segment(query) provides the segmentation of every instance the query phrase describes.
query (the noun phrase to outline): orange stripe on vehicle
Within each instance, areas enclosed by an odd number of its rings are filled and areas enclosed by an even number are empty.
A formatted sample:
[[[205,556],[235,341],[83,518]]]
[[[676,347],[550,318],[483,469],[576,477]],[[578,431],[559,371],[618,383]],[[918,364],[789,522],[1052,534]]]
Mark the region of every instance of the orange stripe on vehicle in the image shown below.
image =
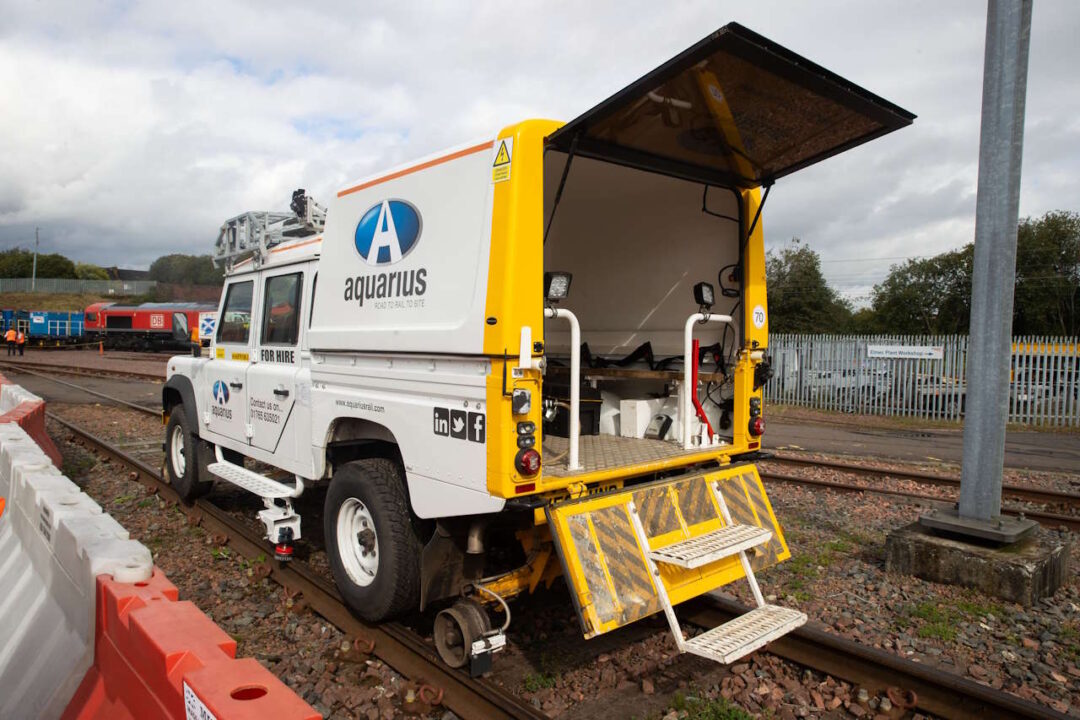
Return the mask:
[[[323,238],[319,237],[318,238],[292,245],[273,248],[270,252],[273,253],[296,249],[308,245],[321,242]]]
[[[493,141],[479,144],[417,165],[338,192],[338,198],[390,180],[396,179],[413,173],[428,168],[481,151],[487,150],[493,147]]]

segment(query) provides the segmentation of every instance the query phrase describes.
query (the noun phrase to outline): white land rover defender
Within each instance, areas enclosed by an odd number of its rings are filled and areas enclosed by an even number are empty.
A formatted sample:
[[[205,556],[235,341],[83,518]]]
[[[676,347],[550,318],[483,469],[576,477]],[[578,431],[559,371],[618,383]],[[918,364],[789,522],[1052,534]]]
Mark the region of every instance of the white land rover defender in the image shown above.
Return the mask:
[[[761,389],[770,375],[762,207],[774,180],[910,123],[913,115],[740,26],[727,25],[568,124],[536,119],[509,125],[488,137],[342,187],[325,210],[298,190],[289,213],[252,212],[225,222],[215,252],[228,269],[209,358],[173,357],[163,393],[168,475],[177,492],[190,501],[223,480],[263,497],[261,519],[280,559],[289,559],[304,529],[293,501],[304,492],[325,492],[322,533],[336,583],[353,612],[372,621],[434,606],[437,648],[447,663],[482,671],[505,638],[490,623],[486,608],[563,576],[587,638],[663,610],[681,650],[728,663],[806,621],[803,613],[765,603],[753,574],[790,556],[754,464],[765,428]],[[672,608],[680,602],[745,577],[758,607],[730,622],[686,641]]]

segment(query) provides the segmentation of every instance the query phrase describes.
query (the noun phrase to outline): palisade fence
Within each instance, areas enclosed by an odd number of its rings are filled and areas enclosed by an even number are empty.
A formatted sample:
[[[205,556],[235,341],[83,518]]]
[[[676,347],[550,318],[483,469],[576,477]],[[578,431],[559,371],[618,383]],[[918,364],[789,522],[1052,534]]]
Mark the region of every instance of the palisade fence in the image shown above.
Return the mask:
[[[775,374],[764,390],[767,401],[849,413],[915,417],[932,420],[961,421],[965,410],[968,337],[961,335],[940,336],[882,335],[869,336],[772,334],[768,346]],[[1009,423],[1066,427],[1080,427],[1080,337],[1013,337],[1009,402]]]
[[[32,291],[45,294],[68,293],[74,294],[89,293],[108,295],[140,295],[148,293],[157,286],[157,281],[90,280],[80,279],[39,278],[34,282],[29,278],[0,278],[0,293],[28,293]]]

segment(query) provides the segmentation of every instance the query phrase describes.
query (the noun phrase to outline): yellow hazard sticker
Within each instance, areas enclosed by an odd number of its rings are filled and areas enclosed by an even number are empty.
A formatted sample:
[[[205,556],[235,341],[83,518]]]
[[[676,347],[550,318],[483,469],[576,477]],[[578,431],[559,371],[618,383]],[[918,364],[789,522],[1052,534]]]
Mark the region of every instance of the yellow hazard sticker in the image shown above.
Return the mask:
[[[245,361],[249,361],[249,354],[245,352],[234,352],[230,355],[232,360]]]
[[[224,359],[225,357],[225,352],[224,348],[216,348],[215,354],[216,358],[220,359]]]
[[[511,167],[513,147],[513,137],[498,140],[498,143],[492,167],[492,182],[496,183],[509,180],[511,175]]]

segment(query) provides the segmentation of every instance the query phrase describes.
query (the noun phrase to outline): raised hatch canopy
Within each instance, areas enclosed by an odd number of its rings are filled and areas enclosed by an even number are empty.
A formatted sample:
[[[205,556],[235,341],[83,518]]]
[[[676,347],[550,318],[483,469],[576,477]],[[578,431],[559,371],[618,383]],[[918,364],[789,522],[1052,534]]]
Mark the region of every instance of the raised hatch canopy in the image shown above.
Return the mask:
[[[746,188],[765,186],[790,173],[910,124],[916,116],[734,22],[725,26],[559,129],[548,138],[550,148],[718,186]]]

